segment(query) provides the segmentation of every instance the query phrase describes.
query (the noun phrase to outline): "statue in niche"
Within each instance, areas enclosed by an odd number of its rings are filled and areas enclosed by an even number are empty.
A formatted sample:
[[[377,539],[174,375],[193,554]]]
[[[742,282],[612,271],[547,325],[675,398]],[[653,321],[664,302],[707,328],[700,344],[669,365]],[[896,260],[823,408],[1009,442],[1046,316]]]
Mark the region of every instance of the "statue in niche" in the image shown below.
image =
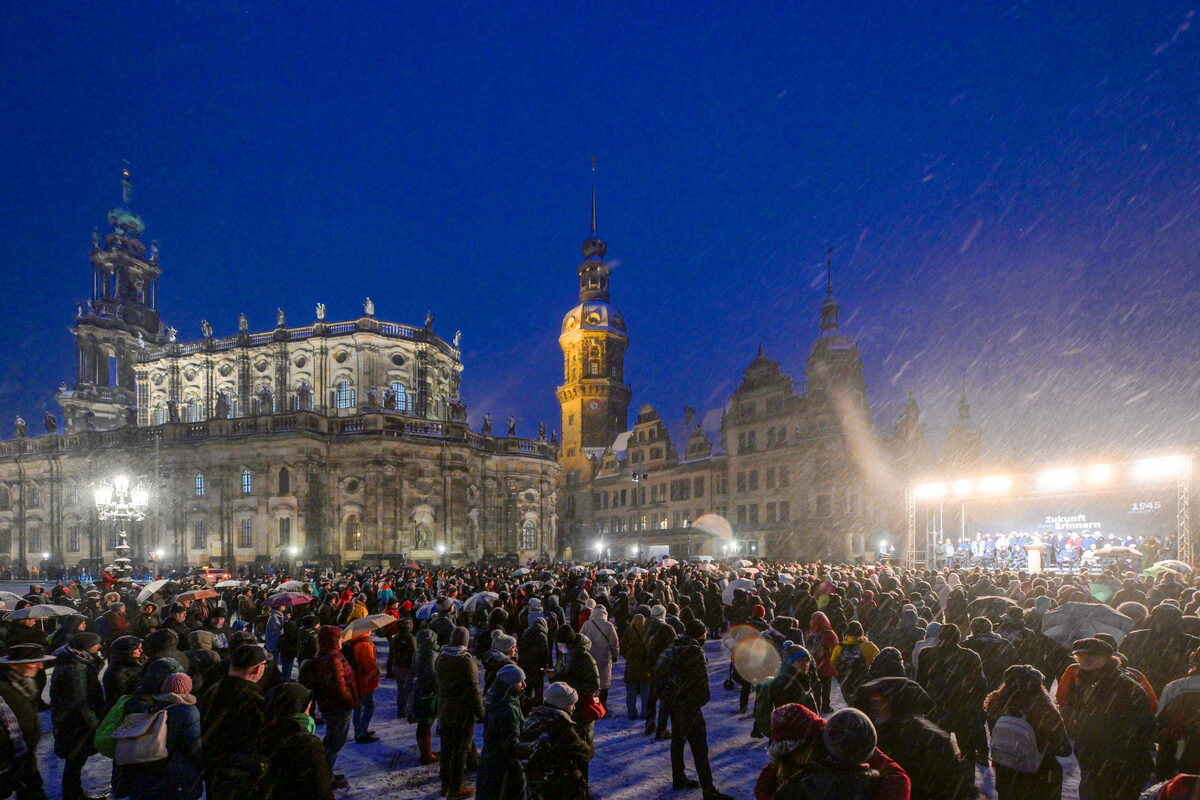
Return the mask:
[[[179,419],[178,400],[172,398],[167,401],[168,413],[168,420],[172,423],[178,423]]]
[[[326,308],[325,304],[320,302],[316,304],[316,315],[317,321],[322,322],[326,319]]]
[[[46,411],[44,417],[44,425],[47,434],[54,434],[57,430],[57,418],[51,411]]]
[[[277,307],[276,312],[276,327],[281,328],[286,326],[286,315],[284,311],[281,307]]]
[[[539,441],[546,441],[546,426],[544,422],[539,422],[538,427],[538,432],[537,437]]]
[[[559,443],[557,431],[552,431],[550,435],[550,445],[557,447]]]
[[[485,413],[482,424],[482,429],[481,431],[483,435],[492,435],[493,431],[493,419],[491,413]]]
[[[467,523],[468,521],[466,546],[468,550],[474,550],[477,545],[479,526],[479,508],[471,508],[467,514]]]
[[[177,329],[172,326],[168,326],[166,329],[166,333],[167,337],[169,343],[175,343],[177,340]]]
[[[238,326],[239,332],[244,333],[248,332],[248,320],[247,316],[243,313],[239,313],[238,322]]]
[[[136,343],[137,347],[141,350],[146,350],[146,343],[142,332],[138,331],[136,335]]]
[[[368,389],[367,394],[368,403],[369,407],[376,408],[379,406],[379,397],[377,388],[373,386]]]
[[[300,410],[312,410],[312,391],[310,386],[307,381],[303,381],[300,386],[297,392],[297,396],[298,406]]]
[[[226,392],[218,392],[215,407],[214,416],[218,419],[227,419],[230,415],[230,404]]]
[[[517,418],[512,415],[508,418],[507,431],[507,436],[512,437],[516,436],[516,428]]]
[[[426,330],[432,330],[434,322],[434,316],[432,311],[427,311],[424,320],[424,326]]]
[[[390,387],[384,390],[384,408],[388,410],[395,410],[397,406],[397,401],[396,394]]]
[[[273,413],[273,397],[271,389],[268,385],[263,385],[259,393],[259,414],[269,414]]]
[[[201,324],[202,333],[204,339],[211,339],[213,334],[213,327],[207,319],[202,319]]]
[[[27,427],[26,421],[19,415],[15,418],[14,425],[14,434],[16,438],[25,438]]]
[[[363,304],[364,316],[370,317],[374,316],[375,310],[375,305],[369,296],[365,300]]]

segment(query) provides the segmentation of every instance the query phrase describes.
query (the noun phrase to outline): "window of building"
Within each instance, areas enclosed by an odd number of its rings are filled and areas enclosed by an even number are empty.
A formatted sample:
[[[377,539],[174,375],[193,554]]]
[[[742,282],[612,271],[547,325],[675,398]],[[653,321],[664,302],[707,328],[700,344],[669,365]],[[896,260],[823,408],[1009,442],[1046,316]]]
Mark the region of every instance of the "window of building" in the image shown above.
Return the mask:
[[[355,392],[351,385],[348,381],[341,381],[336,384],[335,391],[335,407],[338,409],[349,409],[355,407]]]
[[[787,435],[788,429],[786,425],[778,427],[776,435],[776,445],[781,446],[787,442]]]
[[[9,510],[11,507],[11,493],[7,486],[3,487],[0,487],[0,510]]]
[[[714,493],[719,494],[728,494],[728,482],[726,474],[721,473],[715,476],[715,482]]]
[[[765,506],[765,521],[768,525],[776,521],[776,502],[767,502]]]
[[[779,501],[778,508],[778,519],[782,522],[790,521],[790,501],[783,500],[785,501]]]
[[[748,450],[752,452],[756,450],[756,431],[749,431],[747,434],[747,444]]]
[[[243,495],[248,495],[252,493],[252,474],[249,469],[245,469],[241,476],[241,491]]]
[[[80,526],[77,525],[73,525],[68,528],[67,545],[68,552],[78,552],[80,549]]]
[[[650,459],[661,459],[663,456],[663,449],[660,447],[653,447],[650,451]]]
[[[776,468],[770,467],[765,470],[765,488],[768,490],[772,490],[776,488]]]
[[[193,539],[193,548],[197,549],[201,549],[205,548],[207,543],[206,530],[206,520],[198,520],[194,522]]]
[[[738,472],[736,475],[736,491],[739,493],[743,493],[747,491],[746,472]]]
[[[285,495],[290,493],[290,475],[289,471],[286,467],[282,467],[279,471],[278,476],[278,494]]]
[[[620,506],[623,507],[627,505],[627,490],[623,489],[620,492]]]
[[[78,504],[78,484],[74,481],[70,481],[67,486],[67,502],[70,504]]]
[[[535,521],[527,519],[522,525],[521,538],[521,549],[527,551],[531,551],[536,549],[537,539],[537,531]]]
[[[280,517],[278,523],[278,545],[281,547],[289,546],[291,542],[291,521],[290,517]]]
[[[36,527],[29,528],[28,539],[28,548],[33,553],[40,553],[41,549],[41,533],[40,528]]]
[[[249,548],[253,546],[253,526],[252,519],[248,518],[243,518],[240,524],[240,532],[239,547],[244,548]]]
[[[167,411],[166,406],[160,402],[153,408],[151,425],[162,425],[166,423],[167,419]]]
[[[683,511],[677,510],[672,512],[672,527],[678,528],[683,526],[685,521]]]
[[[789,467],[786,465],[780,465],[778,468],[778,488],[789,488]]]
[[[196,496],[206,496],[206,480],[203,473],[196,473],[194,480],[194,492]]]
[[[766,414],[778,414],[782,409],[782,398],[776,397],[770,398],[766,401]]]
[[[399,382],[393,382],[390,387],[395,397],[396,409],[400,411],[412,411],[412,397],[403,383]]]
[[[703,477],[696,477],[693,481],[693,496],[697,498],[703,497],[705,493],[705,481]]]
[[[746,432],[738,432],[738,453],[746,452],[747,447],[746,444]]]
[[[759,508],[758,504],[752,504],[748,506],[749,519],[748,523],[753,526],[757,526],[759,523]]]
[[[759,486],[759,470],[751,470],[749,473],[748,489],[752,492],[758,490]]]
[[[747,507],[744,505],[738,505],[736,508],[736,521],[738,525],[745,525],[747,522]]]
[[[362,531],[360,519],[357,515],[350,515],[345,522],[344,531],[344,549],[349,550],[361,550],[362,546]]]
[[[198,400],[194,399],[188,402],[187,407],[187,422],[200,422],[200,405]]]
[[[30,508],[39,508],[41,505],[41,493],[40,488],[36,485],[30,485],[28,494],[29,498],[28,504]]]

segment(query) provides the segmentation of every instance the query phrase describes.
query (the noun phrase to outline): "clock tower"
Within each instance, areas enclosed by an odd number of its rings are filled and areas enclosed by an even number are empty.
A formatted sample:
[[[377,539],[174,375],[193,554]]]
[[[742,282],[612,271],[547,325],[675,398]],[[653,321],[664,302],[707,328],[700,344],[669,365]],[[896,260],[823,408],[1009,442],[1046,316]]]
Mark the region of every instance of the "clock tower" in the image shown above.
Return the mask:
[[[564,382],[556,390],[561,409],[563,435],[560,456],[564,480],[568,483],[591,480],[591,457],[599,455],[627,428],[631,389],[624,381],[624,355],[629,343],[624,317],[609,302],[610,269],[605,261],[606,243],[597,237],[596,214],[595,167],[593,162],[591,235],[582,243],[583,261],[578,267],[579,285],[579,303],[564,316],[559,341],[564,357]]]

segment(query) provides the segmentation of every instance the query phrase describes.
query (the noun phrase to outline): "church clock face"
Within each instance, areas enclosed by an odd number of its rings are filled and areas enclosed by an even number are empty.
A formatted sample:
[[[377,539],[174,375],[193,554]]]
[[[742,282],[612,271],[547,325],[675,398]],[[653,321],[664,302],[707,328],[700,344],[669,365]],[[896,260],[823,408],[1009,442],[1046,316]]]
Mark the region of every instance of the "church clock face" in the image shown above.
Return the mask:
[[[588,403],[587,408],[591,411],[595,411],[600,408],[600,404],[598,400],[593,400]]]

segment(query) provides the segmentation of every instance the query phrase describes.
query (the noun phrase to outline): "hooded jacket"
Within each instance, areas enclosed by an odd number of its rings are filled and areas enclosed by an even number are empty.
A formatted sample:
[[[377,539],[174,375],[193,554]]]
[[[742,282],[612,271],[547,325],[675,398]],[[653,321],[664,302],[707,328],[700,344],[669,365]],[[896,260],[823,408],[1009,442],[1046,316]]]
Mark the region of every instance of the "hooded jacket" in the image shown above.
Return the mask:
[[[475,660],[466,645],[448,645],[443,647],[437,656],[434,665],[438,698],[438,719],[440,725],[449,726],[467,725],[484,718],[478,672]]]
[[[549,624],[545,617],[540,615],[532,620],[528,628],[519,639],[517,662],[531,684],[542,685],[542,670],[551,666],[552,662],[549,640]]]
[[[290,800],[301,797],[317,800],[333,800],[333,790],[321,740],[302,726],[294,716],[304,714],[312,698],[312,693],[298,683],[286,682],[271,690],[266,699],[266,716],[267,726],[263,733],[262,748],[268,759],[268,768],[263,782],[266,800]]]
[[[580,635],[586,637],[591,643],[590,652],[597,665],[600,689],[610,689],[612,684],[612,667],[620,652],[618,635],[615,626],[608,620],[608,612],[604,606],[598,605],[580,629]]]
[[[365,633],[351,639],[342,645],[342,651],[353,669],[357,684],[357,694],[360,699],[372,693],[379,687],[380,675],[375,648],[369,633]]]
[[[84,756],[96,752],[93,742],[93,736],[107,710],[99,675],[103,663],[98,656],[67,645],[55,651],[56,660],[50,681],[50,695],[51,717],[55,740],[54,745],[55,755],[61,758]]]
[[[355,672],[341,651],[341,641],[342,629],[336,626],[322,626],[318,632],[318,641],[319,653],[316,664],[316,672],[314,686],[314,696],[322,713],[335,713],[353,710],[358,704],[358,685]]]
[[[131,636],[118,638],[111,646],[108,663],[103,675],[102,683],[105,699],[106,713],[123,696],[131,694],[136,690],[140,682],[140,674],[146,662],[145,656],[133,657],[132,652],[142,643],[138,638]]]
[[[832,630],[828,617],[822,612],[818,611],[810,615],[809,631],[805,639],[805,647],[813,656],[816,661],[818,674],[822,678],[835,676],[835,669],[831,662],[832,653],[839,643],[838,635]]]
[[[160,692],[164,674],[168,674],[174,667],[149,670],[126,705],[126,714],[166,710],[168,758],[162,761],[122,767],[122,773],[130,776],[131,800],[195,800],[203,794],[204,788],[201,758],[201,719],[194,695],[165,694]]]

